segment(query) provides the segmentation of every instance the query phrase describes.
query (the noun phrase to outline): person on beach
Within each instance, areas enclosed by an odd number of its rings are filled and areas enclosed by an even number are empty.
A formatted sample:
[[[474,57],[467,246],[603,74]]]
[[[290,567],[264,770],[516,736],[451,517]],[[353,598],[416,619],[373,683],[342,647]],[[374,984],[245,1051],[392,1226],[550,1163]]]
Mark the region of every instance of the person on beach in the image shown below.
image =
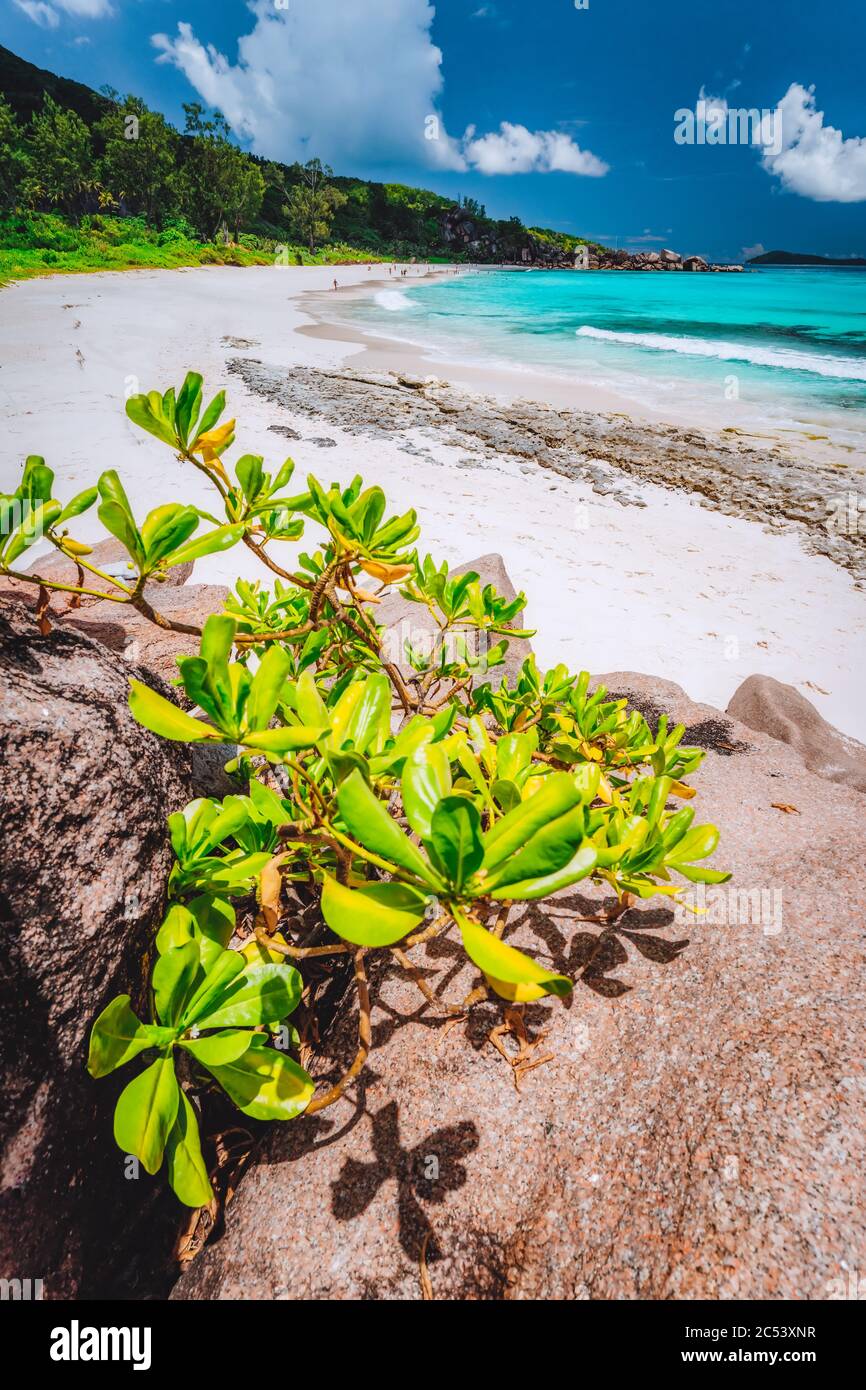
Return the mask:
[[[338,282],[336,278],[333,281],[333,289],[335,292],[338,288]]]

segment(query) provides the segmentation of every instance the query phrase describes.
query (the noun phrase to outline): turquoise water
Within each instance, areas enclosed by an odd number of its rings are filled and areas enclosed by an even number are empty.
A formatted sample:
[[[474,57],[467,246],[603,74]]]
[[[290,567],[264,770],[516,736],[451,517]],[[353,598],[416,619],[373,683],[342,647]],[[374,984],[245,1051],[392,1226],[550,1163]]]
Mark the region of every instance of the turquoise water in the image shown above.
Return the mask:
[[[560,374],[615,391],[655,408],[716,405],[729,418],[738,413],[774,423],[826,428],[859,436],[866,428],[866,271],[853,269],[772,269],[734,274],[485,271],[418,285],[406,279],[350,306],[353,322],[422,345],[435,355]]]

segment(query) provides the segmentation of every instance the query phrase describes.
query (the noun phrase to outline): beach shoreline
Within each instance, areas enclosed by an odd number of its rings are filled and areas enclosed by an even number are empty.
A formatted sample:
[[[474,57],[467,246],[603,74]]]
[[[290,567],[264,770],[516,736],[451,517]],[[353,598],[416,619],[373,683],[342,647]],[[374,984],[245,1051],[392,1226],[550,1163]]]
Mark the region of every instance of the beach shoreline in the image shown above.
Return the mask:
[[[6,427],[1,486],[10,489],[26,453],[43,453],[57,475],[57,493],[65,498],[116,466],[138,513],[176,497],[213,507],[203,480],[184,471],[168,451],[130,426],[123,409],[126,395],[179,383],[186,370],[202,371],[208,391],[227,388],[229,413],[239,418],[236,452],[262,452],[269,467],[291,452],[298,474],[348,482],[355,472],[383,487],[393,510],[418,507],[422,550],[455,564],[494,550],[502,554],[516,587],[526,590],[539,664],[661,674],[683,686],[693,698],[723,708],[744,678],[759,671],[796,686],[842,732],[866,739],[866,702],[859,654],[866,629],[866,600],[843,554],[808,553],[816,516],[772,515],[775,484],[761,473],[773,453],[793,511],[806,473],[833,483],[832,466],[804,441],[729,441],[715,454],[711,428],[694,432],[694,475],[689,473],[689,422],[654,420],[572,391],[564,402],[547,383],[518,372],[519,385],[481,368],[454,367],[442,385],[443,363],[429,363],[398,340],[373,338],[328,318],[334,300],[399,283],[363,266],[212,268],[27,280],[3,290],[0,330],[0,403]],[[192,583],[260,577],[253,557],[232,551],[198,562]],[[86,541],[101,533],[94,514],[86,514],[76,532]],[[720,461],[728,460],[729,506],[718,496]],[[566,439],[543,434],[566,413]],[[416,266],[401,286],[421,278]]]

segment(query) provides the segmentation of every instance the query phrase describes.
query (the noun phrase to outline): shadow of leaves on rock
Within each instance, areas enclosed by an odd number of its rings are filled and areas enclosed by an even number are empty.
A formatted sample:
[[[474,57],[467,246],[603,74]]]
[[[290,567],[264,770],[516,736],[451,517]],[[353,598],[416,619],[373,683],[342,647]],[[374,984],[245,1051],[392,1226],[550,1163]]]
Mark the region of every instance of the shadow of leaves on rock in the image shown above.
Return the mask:
[[[669,907],[633,907],[611,922],[599,922],[596,930],[582,928],[581,919],[600,917],[614,907],[615,899],[591,899],[579,894],[572,895],[556,900],[556,913],[532,905],[506,929],[506,939],[518,925],[527,926],[545,943],[551,968],[572,978],[604,998],[615,999],[628,992],[632,987],[613,973],[629,961],[628,945],[632,945],[643,958],[657,965],[670,965],[689,945],[689,938],[673,940],[656,933],[669,927],[676,920]],[[578,929],[570,930],[572,921]]]
[[[370,1113],[372,1159],[366,1163],[352,1157],[346,1159],[339,1176],[332,1185],[332,1212],[337,1221],[349,1221],[359,1218],[372,1203],[383,1186],[392,1179],[397,1183],[398,1233],[400,1247],[413,1262],[419,1259],[426,1237],[428,1261],[440,1258],[433,1229],[421,1203],[442,1205],[448,1193],[463,1187],[467,1180],[465,1161],[479,1146],[479,1135],[475,1122],[468,1120],[436,1130],[409,1150],[400,1138],[399,1107],[396,1101],[389,1101],[374,1113]]]

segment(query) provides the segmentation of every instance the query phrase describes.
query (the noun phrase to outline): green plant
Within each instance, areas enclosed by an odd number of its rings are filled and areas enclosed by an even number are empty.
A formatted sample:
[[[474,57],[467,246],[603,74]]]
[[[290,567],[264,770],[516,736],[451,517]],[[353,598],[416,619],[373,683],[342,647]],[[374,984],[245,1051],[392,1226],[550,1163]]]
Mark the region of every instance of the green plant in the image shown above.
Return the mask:
[[[24,196],[27,201],[36,204],[47,202],[73,214],[80,209],[82,198],[93,186],[93,159],[89,129],[75,112],[61,107],[46,93],[41,111],[35,114],[26,132],[26,146],[29,159],[29,168],[23,183]]]
[[[242,453],[230,467],[224,459],[235,438],[235,420],[220,422],[226,405],[221,392],[204,408],[201,377],[191,372],[179,389],[132,397],[129,418],[203,474],[219,499],[220,514],[175,502],[156,508],[139,525],[112,470],[66,506],[52,498],[53,475],[40,459],[29,459],[17,493],[2,499],[0,572],[12,573],[35,527],[79,566],[79,585],[54,585],[37,574],[18,574],[22,581],[81,594],[88,569],[105,582],[115,602],[131,604],[157,624],[176,629],[145,597],[173,564],[242,543],[272,577],[271,587],[239,580],[222,613],[211,615],[200,632],[198,655],[178,658],[186,709],[134,679],[129,704],[140,723],[165,739],[223,745],[237,791],[221,800],[199,799],[169,818],[175,861],[167,884],[168,911],[157,937],[149,1023],[132,1015],[128,997],[113,1001],[94,1025],[91,1072],[100,1075],[151,1048],[157,1059],[129,1086],[117,1106],[116,1139],[151,1171],[169,1154],[169,1175],[180,1197],[193,1205],[210,1198],[193,1116],[173,1068],[179,1055],[213,1074],[244,1112],[263,1119],[313,1113],[334,1102],[363,1066],[372,1043],[365,953],[388,950],[408,970],[431,1006],[453,1017],[483,998],[498,997],[516,1006],[571,992],[573,980],[504,940],[511,904],[537,901],[581,881],[593,881],[613,891],[615,905],[603,920],[610,921],[640,898],[676,894],[688,882],[723,882],[729,876],[704,864],[718,845],[714,826],[694,824],[693,787],[702,754],[662,717],[656,728],[602,688],[591,691],[588,673],[541,672],[531,657],[513,683],[489,678],[505,656],[512,623],[525,606],[523,594],[509,602],[473,573],[455,578],[414,546],[420,535],[414,510],[390,516],[383,491],[359,478],[325,487],[313,476],[294,494],[290,459],[271,473],[262,458]],[[277,1052],[270,1031],[295,1008],[303,975],[321,957],[351,961],[359,1001],[358,1053],[343,1078],[319,1093],[297,1063]],[[446,1003],[413,966],[410,951],[439,935],[454,934],[481,975],[468,998]],[[65,523],[99,501],[99,518],[129,553],[130,579],[124,583],[93,566]],[[401,650],[374,618],[381,591],[397,586],[426,622],[404,634]],[[316,1017],[316,973],[304,975],[306,1017]],[[316,548],[284,557],[316,527]]]
[[[169,1181],[179,1199],[193,1208],[209,1203],[214,1195],[202,1153],[197,1116],[176,1075],[181,1054],[213,1077],[243,1114],[258,1120],[294,1118],[306,1108],[315,1087],[305,1071],[283,1051],[271,1046],[270,1026],[281,1024],[296,1008],[303,984],[295,967],[256,959],[256,950],[243,953],[225,948],[234,928],[234,913],[226,901],[200,897],[187,908],[173,907],[157,938],[158,959],[152,973],[152,1023],[142,1023],[132,1010],[129,995],[118,996],[100,1013],[91,1034],[87,1069],[94,1078],[103,1077],[146,1051],[156,1053],[155,1059],[126,1086],[115,1105],[114,1134],[120,1149],[137,1157],[147,1172],[155,1174],[166,1157]]]
[[[333,175],[333,171],[316,159],[312,159],[300,169],[300,182],[290,190],[284,210],[290,225],[307,243],[310,254],[315,254],[316,243],[328,238],[335,214],[346,201],[346,196],[328,181]]]
[[[93,131],[104,147],[99,166],[103,183],[112,196],[130,208],[142,212],[148,223],[160,221],[175,201],[175,173],[179,140],[176,133],[161,114],[150,111],[142,100],[132,95],[122,98],[116,93],[110,93],[110,106]]]

